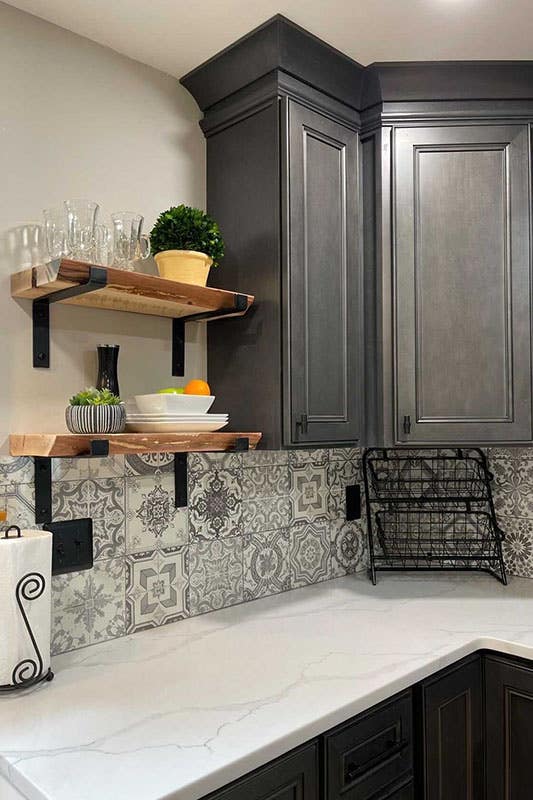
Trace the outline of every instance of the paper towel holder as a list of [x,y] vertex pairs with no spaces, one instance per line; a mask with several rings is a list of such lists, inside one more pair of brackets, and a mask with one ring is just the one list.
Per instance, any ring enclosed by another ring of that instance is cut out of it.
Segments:
[[[46,585],[46,581],[43,575],[37,572],[29,572],[18,581],[15,592],[18,607],[35,653],[35,660],[26,658],[19,662],[14,668],[12,674],[13,684],[0,685],[0,693],[8,693],[28,688],[44,681],[51,682],[55,676],[50,668],[43,673],[43,660],[25,610],[22,600],[31,601],[40,597],[44,592]],[[3,533],[0,542],[4,542],[24,537],[19,526],[11,525]],[[12,531],[17,535],[9,536]]]

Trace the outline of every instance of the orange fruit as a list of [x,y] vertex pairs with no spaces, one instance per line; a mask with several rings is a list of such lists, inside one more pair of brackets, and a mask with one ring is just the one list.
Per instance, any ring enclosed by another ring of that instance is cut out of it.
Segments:
[[208,383],[202,380],[198,379],[193,379],[185,386],[184,391],[185,394],[194,395],[202,395],[209,396],[211,393],[211,391]]

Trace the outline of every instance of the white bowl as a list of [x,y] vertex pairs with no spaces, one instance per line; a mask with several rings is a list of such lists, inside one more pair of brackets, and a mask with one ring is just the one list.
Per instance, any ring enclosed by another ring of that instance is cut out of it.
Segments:
[[139,395],[134,397],[139,412],[143,413],[170,414],[201,414],[207,412],[215,400],[214,396],[162,393]]

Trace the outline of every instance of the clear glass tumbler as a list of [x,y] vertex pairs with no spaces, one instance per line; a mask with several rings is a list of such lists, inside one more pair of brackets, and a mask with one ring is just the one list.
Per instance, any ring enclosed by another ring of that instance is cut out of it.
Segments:
[[96,220],[99,207],[97,203],[83,199],[65,200],[65,206],[67,214],[68,226],[68,244],[73,258],[82,261],[90,261],[94,253],[94,241]]
[[58,207],[46,209],[43,212],[45,223],[45,236],[48,253],[51,259],[57,259],[68,256],[70,252],[68,241],[68,225],[67,214],[63,205]]
[[150,244],[148,235],[141,232],[144,219],[142,215],[130,212],[117,212],[111,215],[113,226],[113,266],[125,270],[134,270],[134,260],[146,260],[150,254]]
[[104,224],[95,224],[94,247],[94,252],[93,259],[96,264],[106,266],[111,266],[113,259],[113,253],[112,236],[108,226]]

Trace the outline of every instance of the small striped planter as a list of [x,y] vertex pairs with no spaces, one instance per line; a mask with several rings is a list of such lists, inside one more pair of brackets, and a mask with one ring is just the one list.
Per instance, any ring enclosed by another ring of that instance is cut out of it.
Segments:
[[97,433],[101,434],[108,433],[119,433],[124,431],[126,420],[125,408],[123,404],[118,405],[105,405],[95,406],[91,405],[83,406],[68,406],[65,413],[67,429],[72,433],[86,434]]

